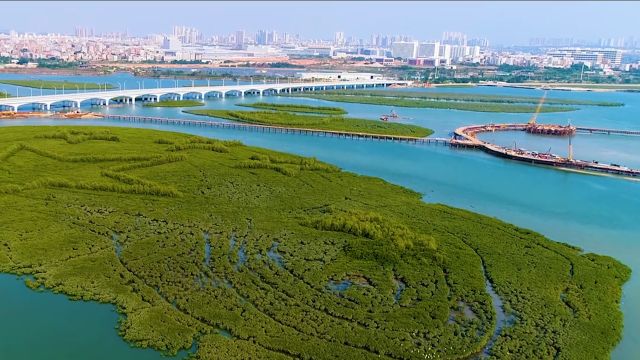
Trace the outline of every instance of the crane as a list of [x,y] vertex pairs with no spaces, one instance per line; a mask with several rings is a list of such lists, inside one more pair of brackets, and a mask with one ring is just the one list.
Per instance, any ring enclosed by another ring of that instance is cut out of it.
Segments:
[[538,104],[536,110],[531,118],[528,123],[529,125],[533,125],[536,124],[537,117],[539,113],[541,110],[542,106],[544,103],[547,93],[546,91],[545,91]]

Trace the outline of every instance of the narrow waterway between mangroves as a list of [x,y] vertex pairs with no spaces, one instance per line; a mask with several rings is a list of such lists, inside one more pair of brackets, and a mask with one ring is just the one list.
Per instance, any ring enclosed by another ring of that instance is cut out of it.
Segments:
[[[0,126],[23,125],[93,124],[98,125],[132,126],[190,133],[211,137],[240,140],[247,144],[318,158],[352,172],[381,178],[410,188],[424,194],[424,200],[463,208],[535,230],[555,240],[582,247],[586,251],[613,256],[632,268],[632,279],[625,285],[621,308],[624,314],[624,332],[622,341],[612,354],[612,359],[633,359],[640,350],[640,217],[640,182],[614,177],[587,175],[530,165],[492,157],[479,151],[453,149],[443,146],[377,142],[283,134],[258,133],[235,130],[137,124],[99,120],[55,120],[27,119],[1,121]],[[587,126],[632,129],[640,130],[640,94],[622,93],[575,93],[550,91],[548,97],[574,98],[625,102],[624,107],[583,107],[574,113],[541,114],[538,121],[564,123],[569,116],[573,124]],[[512,122],[522,122],[530,118],[529,114],[480,113],[442,110],[395,108],[399,114],[411,119],[400,120],[436,129],[436,136],[446,136],[458,126],[468,124]],[[639,138],[624,138],[601,135],[596,142],[580,139],[580,148],[596,160],[630,165],[640,162],[638,148]],[[349,111],[350,116],[376,119],[381,113],[389,112],[389,107],[331,102],[297,98],[264,97],[260,99],[248,97],[243,99],[208,100],[206,108],[233,108],[236,102],[271,101],[285,103],[319,104],[343,107]],[[203,118],[182,115],[179,109],[144,108],[137,105],[105,110],[109,112],[168,117]],[[439,90],[532,96],[540,96],[542,91],[493,88]],[[84,333],[98,331],[97,327],[107,327],[117,336],[112,324],[103,323],[87,325],[71,321],[69,326],[86,326]],[[62,341],[62,347],[74,346],[74,339]],[[119,358],[142,358],[132,352],[129,356],[113,354]],[[512,142],[506,135],[501,135],[505,143]],[[44,296],[29,290],[35,296]],[[50,351],[57,352],[55,345]]]

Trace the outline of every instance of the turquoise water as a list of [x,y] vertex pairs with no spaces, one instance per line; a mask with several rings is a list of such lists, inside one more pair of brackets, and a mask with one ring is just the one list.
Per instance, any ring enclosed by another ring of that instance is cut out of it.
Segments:
[[[615,257],[631,267],[634,272],[630,281],[625,286],[621,308],[625,316],[624,338],[612,355],[614,359],[632,359],[640,350],[640,239],[640,182],[611,177],[586,175],[540,167],[492,157],[479,151],[451,149],[443,146],[359,141],[298,135],[267,134],[230,130],[135,124],[140,127],[186,132],[206,136],[240,140],[248,144],[317,158],[337,165],[348,171],[374,176],[411,188],[423,194],[425,201],[442,203],[471,210],[538,231],[555,240],[579,246],[586,250]],[[568,118],[577,125],[632,129],[640,129],[640,94],[621,93],[551,92],[547,96],[625,102],[625,107],[584,107],[577,112],[540,115],[539,121],[566,123]],[[455,127],[470,124],[527,121],[530,114],[504,114],[422,109],[395,108],[399,115],[410,118],[401,121],[423,125],[437,130],[435,136],[447,136]],[[574,138],[574,150],[577,155],[606,162],[618,162],[624,165],[640,164],[639,137],[579,135]],[[319,100],[264,97],[263,101],[286,102],[340,106],[348,110],[350,116],[374,118],[389,111],[389,107],[328,102]],[[498,141],[508,145],[515,140],[520,148],[529,145],[545,152],[550,144],[555,152],[561,154],[567,140],[547,139],[540,142],[523,134],[494,133]],[[171,117],[197,117],[181,115],[179,109],[144,108],[138,105],[104,110],[111,113],[130,113]],[[447,92],[470,92],[540,96],[542,91],[501,88],[443,89]],[[238,102],[251,102],[259,99],[249,97],[209,101],[206,107],[231,108]],[[97,320],[84,328],[85,333],[99,333],[100,327],[112,330],[114,321]],[[0,126],[36,124],[53,125],[62,122],[49,120],[0,121]],[[97,124],[129,126],[133,124],[90,120],[70,121],[65,119],[64,124]],[[53,346],[73,346],[73,339]],[[99,313],[108,306],[96,305],[95,314]],[[129,358],[138,358],[132,352]]]
[[111,306],[92,302],[72,301],[62,295],[45,292],[35,292],[26,287],[23,280],[13,275],[0,274],[0,318],[2,322],[0,329],[0,359],[21,359],[54,360],[85,359],[105,360],[120,359],[140,359],[144,360],[165,359],[157,351],[133,348],[118,336],[115,326],[118,316]]

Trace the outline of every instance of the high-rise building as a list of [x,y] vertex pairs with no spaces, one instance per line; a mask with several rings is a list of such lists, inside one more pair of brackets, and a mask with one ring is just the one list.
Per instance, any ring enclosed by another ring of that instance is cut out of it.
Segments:
[[187,44],[194,44],[198,42],[202,41],[202,36],[199,30],[192,28],[184,26],[173,26],[173,36],[179,39],[182,43]]
[[418,45],[417,57],[424,58],[435,58],[439,57],[440,51],[440,42],[436,41],[437,42],[423,42]]
[[280,39],[276,30],[269,31],[263,30],[259,30],[256,35],[256,44],[259,45],[271,45],[278,44],[280,40]]
[[441,44],[440,47],[440,51],[439,58],[440,62],[438,63],[442,64],[444,62],[445,65],[450,65],[451,63],[451,49],[452,45],[446,44]]
[[238,49],[244,49],[245,47],[245,31],[243,30],[239,30],[235,32],[235,47]]
[[467,43],[468,46],[478,46],[485,49],[489,47],[489,43],[488,39],[484,38],[472,38],[474,39],[469,39]]
[[459,32],[444,32],[443,35],[442,40],[442,44],[447,45],[455,45],[466,46],[467,44],[467,35],[463,33]]
[[287,44],[291,43],[291,35],[288,33],[283,33],[281,41],[282,43]]
[[416,58],[418,54],[418,41],[399,41],[393,43],[391,47],[393,57],[407,59],[412,58]]
[[458,62],[463,61],[465,57],[469,55],[469,48],[470,47],[466,46],[453,45],[452,47],[451,45],[451,57],[453,62]]
[[272,31],[267,33],[267,39],[266,43],[270,45],[273,45],[278,43],[278,35],[276,31],[274,30]]
[[256,35],[256,37],[255,41],[257,45],[266,45],[267,43],[267,31],[265,30],[259,30]]
[[345,36],[344,32],[336,32],[334,38],[334,45],[339,46],[344,46],[345,44]]
[[181,46],[182,46],[181,42],[179,38],[175,36],[165,36],[163,40],[162,48],[166,50],[177,51],[175,50],[180,50]]
[[75,30],[75,36],[78,37],[83,38],[92,37],[93,35],[93,29],[90,29],[82,27],[76,27]]

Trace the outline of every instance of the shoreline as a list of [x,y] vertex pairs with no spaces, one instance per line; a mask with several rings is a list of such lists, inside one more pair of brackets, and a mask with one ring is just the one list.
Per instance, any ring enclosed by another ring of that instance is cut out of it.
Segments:
[[[144,73],[156,68],[172,70],[204,69],[208,68],[223,69],[249,69],[272,70],[313,71],[313,68],[302,65],[301,67],[283,68],[264,66],[231,66],[223,64],[167,64],[117,63],[112,64],[104,63],[95,63],[86,68],[55,69],[47,68],[0,68],[0,74],[18,74],[64,76],[107,76],[117,72],[129,73],[137,77],[136,72],[140,71]],[[603,92],[640,92],[640,84],[625,84],[603,83],[598,84],[580,83],[563,83],[551,82],[529,83],[510,83],[486,81],[477,83],[432,83],[428,85],[415,83],[411,88],[457,88],[494,87],[547,90],[568,91]],[[141,74],[153,78],[163,78],[163,75]],[[197,75],[196,77],[209,78],[216,78],[216,76]],[[173,78],[176,76],[167,76]],[[185,77],[189,79],[193,77]]]
[[640,92],[640,84],[596,84],[574,83],[511,83],[489,82],[482,83],[478,83],[476,86],[511,88],[524,89],[548,90],[565,91],[601,92]]

